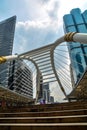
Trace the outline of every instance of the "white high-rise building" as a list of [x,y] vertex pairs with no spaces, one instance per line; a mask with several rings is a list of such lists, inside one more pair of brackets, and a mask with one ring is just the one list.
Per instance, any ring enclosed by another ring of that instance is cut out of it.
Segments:
[[32,99],[33,97],[33,91],[32,76],[32,71],[31,70],[23,60],[14,60],[11,62],[11,66],[12,66],[10,70],[9,77],[9,89],[14,90],[12,91],[16,91],[15,92],[28,97]]

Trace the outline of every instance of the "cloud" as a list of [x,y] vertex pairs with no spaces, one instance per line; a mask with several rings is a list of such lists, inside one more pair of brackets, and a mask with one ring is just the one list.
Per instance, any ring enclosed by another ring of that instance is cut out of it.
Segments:
[[[58,5],[56,0],[52,1],[54,0],[43,1],[37,2],[40,0],[36,0],[36,2],[34,1],[29,4],[32,4],[30,5],[35,4],[35,7],[33,11],[32,10],[32,13],[30,9],[31,14],[35,17],[33,19],[33,16],[31,21],[31,19],[24,21],[17,22],[15,38],[14,46],[14,50],[13,54],[16,50],[16,53],[20,53],[34,49],[48,44],[54,42],[60,35],[63,30],[64,29],[60,29],[60,24],[62,23],[58,23],[58,17],[57,15]],[[27,4],[28,6],[28,0],[25,0]],[[44,4],[41,3],[44,2]]]
[[16,28],[15,38],[14,49],[14,53],[16,50],[16,54],[17,52],[22,53],[26,51],[27,51],[43,46],[53,42],[58,38],[58,33],[57,24],[59,23],[54,22],[52,23],[49,19],[49,23],[48,21],[30,21],[22,22],[18,22]]
[[75,1],[71,0],[66,0],[64,3],[64,0],[60,0],[60,4],[59,8],[58,17],[61,18],[63,17],[63,15],[68,13],[68,15],[73,8],[79,8],[83,11],[87,9],[87,1],[85,0],[84,1],[83,3],[83,0],[78,0],[80,1],[76,0]]
[[57,82],[54,82],[50,84],[50,93],[51,91],[50,95],[54,97],[55,102],[58,101],[58,102],[62,102],[65,97],[60,88]]
[[51,19],[52,20],[58,20],[58,15],[59,3],[58,1],[55,1],[52,5],[51,9],[47,11],[49,16]]

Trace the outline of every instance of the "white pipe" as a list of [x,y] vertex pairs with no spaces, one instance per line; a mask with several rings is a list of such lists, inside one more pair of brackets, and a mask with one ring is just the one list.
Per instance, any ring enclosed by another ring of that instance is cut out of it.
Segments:
[[7,62],[8,61],[14,60],[18,58],[18,55],[8,55],[10,56],[5,56]]
[[87,44],[87,33],[76,33],[75,35],[74,33],[73,40],[73,41],[83,43]]

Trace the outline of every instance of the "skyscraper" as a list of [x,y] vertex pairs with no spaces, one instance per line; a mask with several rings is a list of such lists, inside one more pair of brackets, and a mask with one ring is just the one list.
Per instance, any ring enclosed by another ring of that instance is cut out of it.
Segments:
[[9,78],[8,82],[9,80],[8,85],[9,89],[10,89],[14,91],[15,91],[15,92],[28,97],[31,99],[33,98],[33,90],[32,75],[32,71],[31,70],[23,60],[14,60],[10,62],[11,67],[10,67],[9,71],[10,69],[9,74]]
[[[83,44],[85,45],[78,43],[71,42],[67,43],[70,56],[71,61],[71,65],[74,79],[75,85],[78,82],[86,68],[87,64],[87,44]],[[64,23],[64,29],[65,33],[70,32],[74,32],[87,33],[87,10],[82,13],[81,14],[81,10],[78,8],[74,9],[72,9],[70,13],[71,14],[68,14],[64,15],[63,19]]]
[[46,102],[46,103],[50,102],[50,94],[49,83],[45,84],[43,86],[43,98]]
[[[14,36],[15,26],[16,20],[16,16],[14,16],[12,17],[7,19],[1,22],[0,23],[0,56],[11,55],[12,54],[13,42]],[[7,87],[8,86],[8,82],[9,68],[9,62],[1,65],[0,66],[0,82],[3,86]]]
[[52,96],[50,96],[50,103],[54,103],[54,97]]
[[[38,94],[38,102],[42,97],[43,99],[43,78],[41,72],[40,74],[40,86]],[[38,82],[38,81],[37,80],[37,82]]]

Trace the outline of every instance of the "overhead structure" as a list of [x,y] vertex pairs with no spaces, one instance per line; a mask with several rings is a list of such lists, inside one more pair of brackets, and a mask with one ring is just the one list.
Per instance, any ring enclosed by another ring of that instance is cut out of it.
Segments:
[[[36,93],[36,100],[38,100],[38,94],[40,90],[40,84],[42,83],[44,84],[48,82],[52,82],[57,81],[63,93],[67,99],[68,99],[67,95],[62,84],[60,79],[57,74],[57,72],[55,68],[54,59],[54,52],[55,48],[61,44],[61,43],[66,41],[67,42],[74,42],[87,43],[87,34],[82,33],[78,33],[72,32],[66,34],[62,37],[57,40],[52,44],[36,49],[25,53],[20,54],[20,55],[5,56],[0,57],[0,63],[4,63],[4,62],[16,59],[26,59],[30,61],[35,65],[37,72],[37,78]],[[42,76],[42,80],[41,78],[40,76]]]

